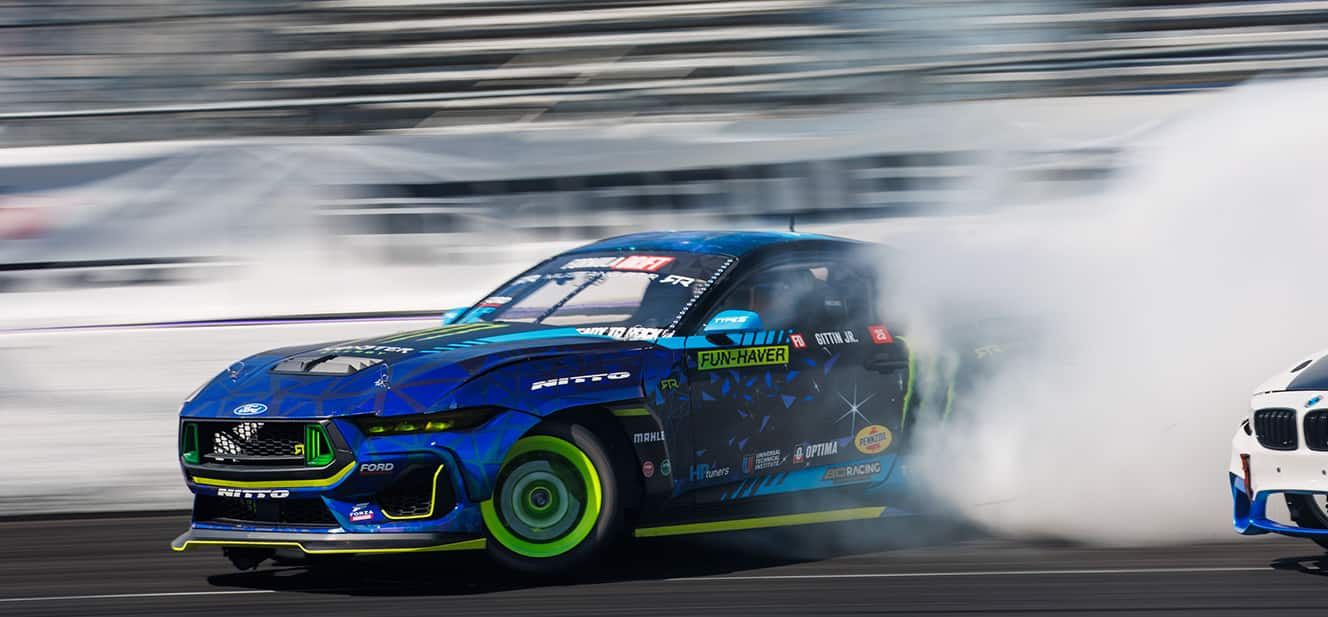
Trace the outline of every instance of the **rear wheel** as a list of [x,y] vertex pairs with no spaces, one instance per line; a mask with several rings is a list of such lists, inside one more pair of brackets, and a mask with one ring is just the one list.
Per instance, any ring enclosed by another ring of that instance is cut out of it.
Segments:
[[[1289,494],[1285,496],[1291,518],[1298,526],[1316,529],[1328,529],[1328,505],[1325,501],[1326,497],[1322,495]],[[1310,539],[1323,548],[1328,549],[1328,536],[1311,536]]]
[[616,536],[622,519],[615,474],[606,451],[591,431],[576,425],[549,424],[539,428],[538,433],[522,438],[510,450],[498,474],[491,499],[481,505],[488,538],[488,552],[501,564],[512,569],[539,575],[567,574],[569,568],[601,553]]

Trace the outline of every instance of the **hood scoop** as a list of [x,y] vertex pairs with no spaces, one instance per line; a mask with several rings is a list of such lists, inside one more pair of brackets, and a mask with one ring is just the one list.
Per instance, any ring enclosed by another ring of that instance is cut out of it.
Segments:
[[293,356],[280,361],[270,372],[280,374],[329,375],[350,375],[383,362],[383,358],[374,358],[324,353],[318,353]]

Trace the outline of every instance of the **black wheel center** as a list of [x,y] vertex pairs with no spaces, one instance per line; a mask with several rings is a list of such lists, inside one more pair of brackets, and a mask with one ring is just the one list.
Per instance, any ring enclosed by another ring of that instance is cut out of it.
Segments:
[[538,488],[531,492],[530,500],[533,505],[537,508],[543,508],[548,506],[551,500],[551,495],[547,489],[543,488]]

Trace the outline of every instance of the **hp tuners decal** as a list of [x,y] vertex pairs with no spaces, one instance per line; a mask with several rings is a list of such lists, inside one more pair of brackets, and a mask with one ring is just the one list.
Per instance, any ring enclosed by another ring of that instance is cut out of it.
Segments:
[[715,467],[709,464],[698,464],[691,466],[689,476],[692,481],[709,480],[727,477],[730,473],[731,469],[728,467]]
[[232,410],[232,415],[243,416],[250,416],[263,414],[268,411],[268,407],[266,404],[258,403],[248,403],[237,407]]
[[865,454],[877,454],[886,450],[892,443],[893,435],[889,429],[880,425],[871,425],[859,430],[855,437],[855,445],[858,451]]
[[572,384],[597,383],[603,381],[624,380],[631,377],[631,373],[626,371],[620,371],[609,373],[600,373],[535,381],[531,385],[530,390],[533,391]]
[[721,349],[702,351],[697,354],[698,370],[710,370],[740,367],[787,364],[789,360],[789,347],[785,345],[753,347],[730,349]]

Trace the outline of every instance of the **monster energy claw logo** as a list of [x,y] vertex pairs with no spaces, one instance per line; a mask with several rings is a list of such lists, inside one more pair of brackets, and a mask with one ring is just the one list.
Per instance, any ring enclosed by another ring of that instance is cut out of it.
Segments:
[[788,364],[789,350],[787,345],[768,346],[711,350],[698,352],[698,370],[709,370],[736,367]]

